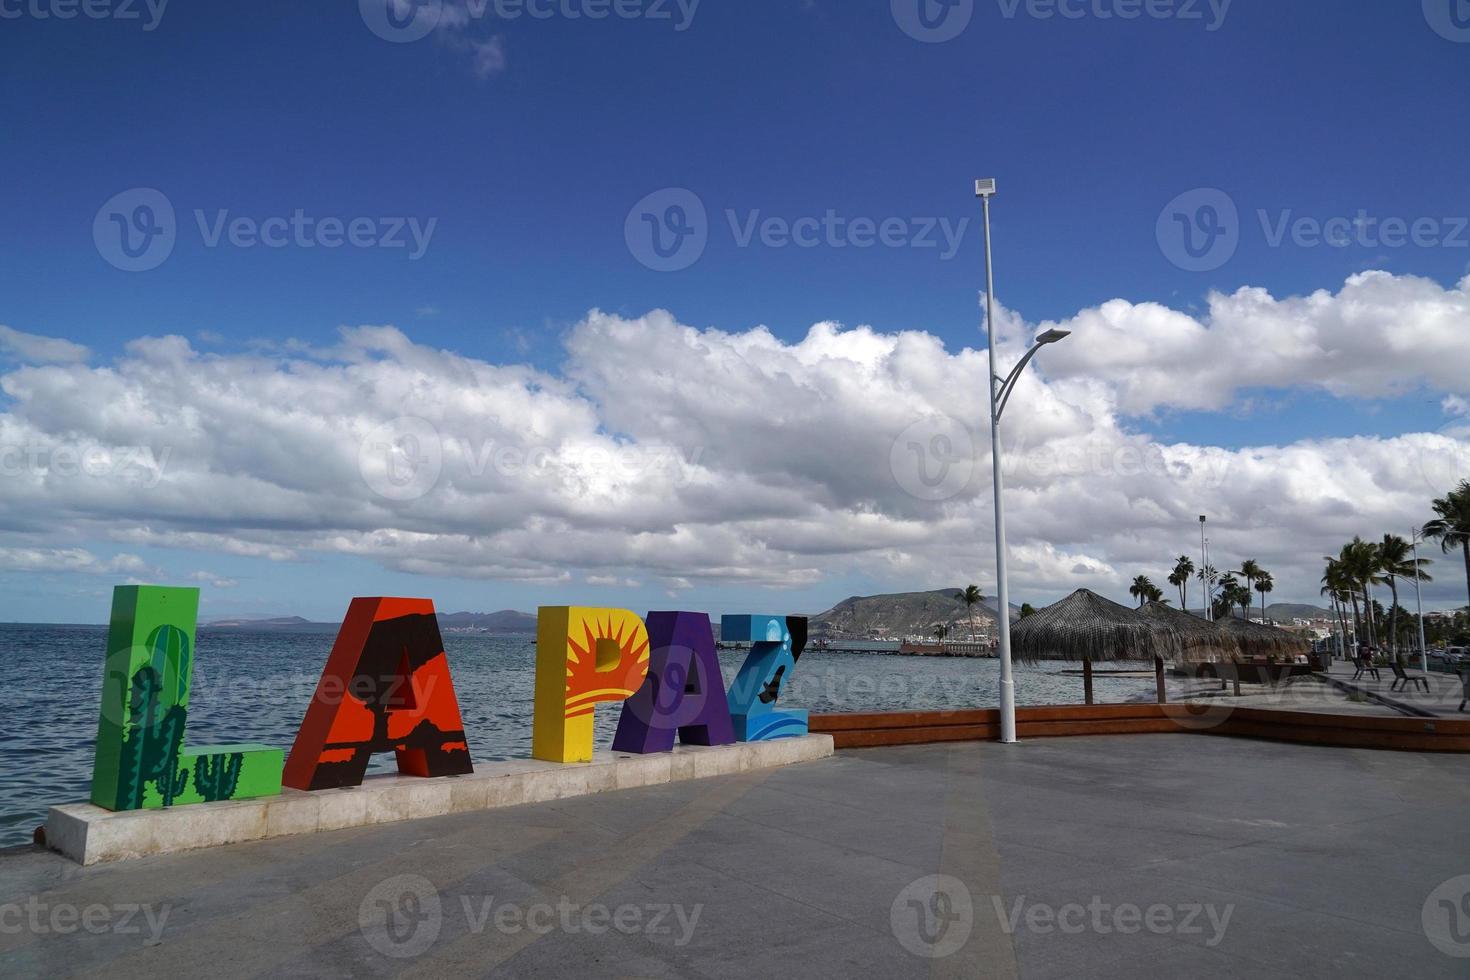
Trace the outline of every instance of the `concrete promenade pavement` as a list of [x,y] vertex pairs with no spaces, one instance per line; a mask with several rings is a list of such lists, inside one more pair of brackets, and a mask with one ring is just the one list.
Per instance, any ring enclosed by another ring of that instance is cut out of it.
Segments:
[[839,751],[835,758],[771,770],[83,868],[40,851],[0,856],[0,977],[210,977],[747,977],[854,978],[951,977],[1465,977],[1470,965],[1433,944],[1470,954],[1470,896],[1463,919],[1446,920],[1439,903],[1469,896],[1470,812],[1470,757],[1329,748],[1180,734],[1037,739],[1014,745],[963,743]]

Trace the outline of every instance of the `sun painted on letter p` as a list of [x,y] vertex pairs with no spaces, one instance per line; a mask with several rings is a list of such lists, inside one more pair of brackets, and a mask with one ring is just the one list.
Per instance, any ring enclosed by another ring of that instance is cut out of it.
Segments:
[[624,701],[641,687],[649,667],[649,638],[643,619],[628,610],[578,607],[542,607],[538,610],[537,649],[532,756],[554,762],[591,761],[593,749],[593,721],[596,703]]

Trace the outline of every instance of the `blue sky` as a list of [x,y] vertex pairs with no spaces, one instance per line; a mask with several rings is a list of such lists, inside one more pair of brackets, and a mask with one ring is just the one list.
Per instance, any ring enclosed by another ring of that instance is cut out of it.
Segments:
[[[1270,228],[1285,217],[1433,219],[1442,238],[1470,211],[1470,129],[1463,124],[1470,46],[1437,34],[1419,3],[1347,4],[1325,0],[1173,4],[1199,17],[1104,18],[1115,0],[1068,5],[1083,17],[1032,17],[1026,4],[977,0],[968,27],[954,40],[925,44],[907,35],[887,0],[703,0],[684,29],[674,19],[482,20],[405,44],[375,37],[355,3],[168,4],[153,30],[136,20],[37,18],[35,1],[7,0],[0,30],[4,183],[0,187],[0,324],[85,345],[104,364],[136,337],[182,334],[200,350],[234,355],[292,341],[329,346],[341,325],[394,324],[420,345],[557,373],[568,334],[593,308],[629,318],[667,308],[685,325],[741,332],[761,324],[795,344],[818,321],[932,333],[952,351],[978,346],[979,226],[971,179],[994,174],[997,296],[1030,322],[1065,318],[1116,297],[1200,314],[1208,291],[1260,287],[1278,298],[1338,288],[1367,268],[1454,285],[1470,270],[1470,246],[1272,245]],[[1357,434],[1386,436],[1441,427],[1443,390],[1430,384],[1370,402],[1275,386],[1245,392],[1225,411],[1161,406],[1128,422],[1156,439],[1233,448]],[[341,601],[306,599],[320,567],[222,556],[191,563],[165,547],[131,551],[171,572],[198,565],[247,583],[238,602],[326,617],[353,592],[415,589],[415,577],[341,555],[324,558]],[[261,221],[300,210],[313,219],[434,222],[426,249],[208,247],[193,212]],[[846,221],[899,219],[909,235],[929,223],[969,223],[953,257],[942,247],[742,247],[735,226],[771,217],[787,223],[831,211]],[[167,261],[148,272],[122,272],[99,256],[92,227],[104,201],[136,187],[158,189],[177,212],[177,241]],[[708,247],[690,268],[661,273],[641,265],[624,238],[634,202],[667,188],[688,188],[708,211]],[[1170,261],[1155,228],[1171,199],[1198,188],[1220,188],[1238,210],[1238,249],[1219,268],[1189,272]],[[457,607],[526,606],[545,594],[524,582],[423,582]],[[818,606],[871,583],[860,574],[840,573],[790,591],[791,602]],[[82,618],[36,583],[30,596],[0,603],[3,617],[42,607],[50,618]],[[730,593],[698,592],[708,608]]]

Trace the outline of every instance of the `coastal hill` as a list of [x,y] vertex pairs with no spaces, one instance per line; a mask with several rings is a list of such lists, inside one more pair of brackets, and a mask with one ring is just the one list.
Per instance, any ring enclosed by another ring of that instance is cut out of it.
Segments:
[[[907,636],[929,636],[935,623],[946,623],[955,637],[969,634],[970,610],[954,596],[962,589],[955,587],[930,591],[849,597],[830,609],[812,618],[811,631],[815,635],[831,638],[865,639],[869,638],[900,639]],[[977,633],[988,633],[996,620],[994,599],[988,599],[973,609],[973,617]],[[1013,606],[1012,617],[1018,610]]]
[[[448,632],[472,632],[518,634],[534,633],[536,628],[536,614],[507,610],[492,613],[458,612],[438,615],[441,630]],[[296,616],[286,617],[220,619],[200,624],[210,629],[270,632],[335,632],[340,626],[340,622],[315,622]]]
[[460,612],[438,615],[441,629],[453,631],[464,631],[498,633],[536,633],[536,614],[509,610],[502,610],[494,613],[480,613]]

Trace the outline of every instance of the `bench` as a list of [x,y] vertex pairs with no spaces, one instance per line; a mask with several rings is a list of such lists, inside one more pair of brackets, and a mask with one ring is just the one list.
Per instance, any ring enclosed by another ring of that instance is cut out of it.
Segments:
[[1390,690],[1407,690],[1410,684],[1421,686],[1426,694],[1429,693],[1429,686],[1426,678],[1421,674],[1410,674],[1396,659],[1391,662],[1391,669],[1396,679],[1391,686]]

